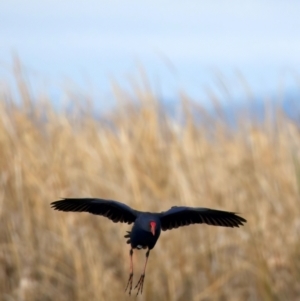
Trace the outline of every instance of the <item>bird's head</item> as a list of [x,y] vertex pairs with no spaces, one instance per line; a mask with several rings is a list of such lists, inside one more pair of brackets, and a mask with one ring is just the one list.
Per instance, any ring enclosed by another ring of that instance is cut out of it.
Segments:
[[155,235],[156,227],[157,225],[155,221],[150,221],[150,230],[153,235],[154,237]]

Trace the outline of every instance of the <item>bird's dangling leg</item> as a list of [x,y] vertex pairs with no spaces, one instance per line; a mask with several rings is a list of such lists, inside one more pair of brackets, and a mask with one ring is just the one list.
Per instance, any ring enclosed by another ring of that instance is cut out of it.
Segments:
[[133,262],[132,257],[133,253],[133,249],[131,248],[129,253],[130,255],[130,272],[128,281],[127,285],[125,289],[125,293],[127,289],[129,286],[129,295],[131,295],[132,288],[133,276]]
[[145,272],[147,264],[148,259],[150,252],[149,248],[148,251],[146,253],[146,260],[143,272],[136,286],[135,285],[135,290],[137,287],[137,295],[138,295],[140,291],[141,295],[143,291],[143,287],[145,276]]

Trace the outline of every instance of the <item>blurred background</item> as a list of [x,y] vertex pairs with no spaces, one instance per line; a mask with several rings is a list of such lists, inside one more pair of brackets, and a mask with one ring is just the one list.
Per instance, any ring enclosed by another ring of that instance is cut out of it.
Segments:
[[[104,218],[86,214],[54,212],[49,203],[63,197],[97,197],[120,200],[141,211],[163,211],[174,205],[199,206],[238,212],[249,221],[241,229],[226,229],[196,225],[164,233],[150,256],[142,300],[300,300],[300,217],[299,194],[300,189],[299,114],[300,84],[300,2],[296,1],[178,1],[55,1],[13,1],[1,3],[0,18],[0,285],[0,300],[131,300],[124,292],[129,270],[129,249],[123,236],[130,226],[114,224]],[[136,281],[143,266],[145,252],[141,251],[134,254]]]
[[[162,99],[172,101],[178,99],[178,91],[183,90],[201,103],[210,103],[206,89],[213,89],[222,100],[241,101],[248,97],[241,76],[245,78],[255,98],[276,96],[280,93],[292,94],[299,92],[300,40],[298,12],[300,8],[298,1],[229,1],[190,1],[186,3],[179,1],[165,1],[161,2],[149,1],[112,1],[108,2],[88,0],[84,2],[80,1],[24,1],[15,0],[1,4],[0,48],[1,77],[6,79],[10,72],[12,54],[18,55],[26,67],[27,75],[34,79],[31,84],[40,88],[40,84],[47,83],[47,87],[55,94],[60,84],[70,81],[82,89],[92,89],[102,94],[102,105],[109,103],[111,81],[115,80],[124,87],[130,88],[130,77],[135,75],[142,66],[155,90]],[[219,76],[223,79],[230,94],[226,94],[218,82]],[[105,103],[103,96],[108,96]]]

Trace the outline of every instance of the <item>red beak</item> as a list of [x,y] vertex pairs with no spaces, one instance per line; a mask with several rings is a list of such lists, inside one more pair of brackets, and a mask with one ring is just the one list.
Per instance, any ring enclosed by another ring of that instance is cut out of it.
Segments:
[[152,232],[153,236],[155,236],[156,224],[157,223],[153,221],[151,223],[150,221],[151,234]]

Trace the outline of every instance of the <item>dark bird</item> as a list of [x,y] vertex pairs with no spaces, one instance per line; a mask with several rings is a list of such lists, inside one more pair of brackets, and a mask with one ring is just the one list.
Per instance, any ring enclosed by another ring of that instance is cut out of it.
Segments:
[[232,227],[240,227],[247,221],[235,213],[198,207],[198,208],[191,207],[175,206],[167,211],[159,213],[144,212],[135,210],[124,204],[117,201],[91,198],[81,198],[79,199],[68,198],[53,202],[50,204],[55,210],[77,212],[88,212],[93,214],[105,216],[115,222],[120,222],[129,224],[134,223],[131,231],[127,231],[125,238],[128,238],[127,243],[131,245],[130,254],[130,273],[125,292],[128,288],[131,295],[133,278],[133,263],[132,261],[133,249],[147,249],[146,255],[146,259],[143,272],[135,288],[137,288],[137,295],[143,291],[143,285],[145,276],[145,272],[150,251],[155,245],[159,237],[162,229],[164,231],[192,224],[206,224],[215,226]]

